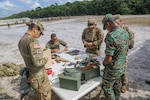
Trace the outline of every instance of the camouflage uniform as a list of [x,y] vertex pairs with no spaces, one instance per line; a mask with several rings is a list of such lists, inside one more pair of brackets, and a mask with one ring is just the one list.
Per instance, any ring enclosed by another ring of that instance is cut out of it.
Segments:
[[[66,47],[67,47],[67,43],[65,41],[58,39],[58,40],[54,42],[51,40],[47,42],[46,47],[46,48],[51,49],[60,49],[60,44]],[[52,59],[54,59],[58,57],[55,53],[52,53],[51,56]]]
[[[134,32],[129,27],[124,25],[121,28],[122,28],[127,31],[129,35],[130,45],[129,45],[129,49],[132,49],[134,47]],[[122,86],[127,86],[127,83],[128,83],[128,78],[127,77],[129,77],[127,76],[128,75],[127,72],[125,71],[125,73],[121,76],[121,83],[122,83]],[[128,64],[128,56],[127,56],[127,59],[126,59],[126,68],[128,65],[127,65]],[[125,92],[122,90],[122,92]],[[127,54],[128,55],[128,54]]]
[[67,47],[67,43],[64,41],[59,39],[55,42],[54,42],[51,40],[47,42],[46,47],[46,48],[53,49],[60,49],[60,44],[66,47]]
[[128,49],[129,43],[129,36],[125,30],[119,27],[116,27],[113,31],[107,34],[105,39],[106,47],[105,54],[111,56],[112,56],[112,62],[110,64],[106,65],[104,65],[105,67],[104,71],[102,87],[104,91],[106,99],[107,100],[119,100],[121,84],[120,83],[120,79],[122,75],[123,75],[125,71],[126,55]]
[[26,33],[20,40],[18,46],[21,54],[24,60],[26,65],[29,70],[29,77],[28,79],[32,88],[35,90],[36,100],[51,100],[51,87],[49,82],[48,77],[45,71],[45,66],[44,66],[46,63],[47,62],[45,58],[43,58],[43,52],[37,40],[30,35],[31,34]]
[[122,28],[128,32],[129,36],[130,43],[129,48],[130,49],[132,49],[134,46],[134,32],[128,27],[130,26],[124,25],[120,28]]
[[92,42],[94,45],[91,47],[86,47],[85,45],[86,51],[86,52],[94,54],[100,55],[100,48],[103,41],[104,35],[101,29],[97,27],[93,29],[85,28],[82,34],[82,41]]
[[[126,25],[122,25],[121,28],[122,28],[128,32],[129,36],[130,43],[129,48],[130,49],[132,49],[134,46],[134,32],[129,28],[130,27]],[[117,14],[113,17],[117,20],[120,20],[120,14]]]
[[[132,49],[134,46],[134,32],[129,28],[130,27],[126,25],[122,25],[121,28],[122,28],[128,32],[129,36],[130,43],[129,48],[130,49]],[[126,90],[127,82],[128,84],[127,72],[125,71],[126,72],[122,75],[121,80],[122,85],[121,92],[123,92],[123,94]],[[121,18],[120,20],[120,14],[116,14],[114,17],[117,21],[118,19],[120,23]],[[127,68],[128,65],[128,53],[127,51],[126,65]]]
[[128,34],[124,34],[126,33],[127,33],[127,32],[119,27],[115,27],[117,28],[112,31],[112,32],[107,34],[105,39],[106,47],[105,54],[108,55],[112,56],[112,63],[108,65],[105,66],[105,69],[103,79],[103,84],[102,82],[103,89],[105,93],[106,99],[109,100],[119,100],[120,92],[120,79],[121,75],[123,75],[125,71],[126,55],[128,48],[128,43],[127,41],[129,38]]

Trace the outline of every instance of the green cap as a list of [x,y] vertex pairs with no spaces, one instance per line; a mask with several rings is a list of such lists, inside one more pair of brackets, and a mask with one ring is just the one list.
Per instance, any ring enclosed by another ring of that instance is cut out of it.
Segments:
[[34,24],[38,26],[40,30],[42,35],[44,35],[43,30],[44,32],[44,26],[38,21],[34,22]]
[[106,29],[105,24],[107,22],[111,20],[115,20],[113,16],[111,16],[113,15],[109,13],[107,14],[106,14],[102,21],[102,22],[104,26],[103,27],[104,31]]

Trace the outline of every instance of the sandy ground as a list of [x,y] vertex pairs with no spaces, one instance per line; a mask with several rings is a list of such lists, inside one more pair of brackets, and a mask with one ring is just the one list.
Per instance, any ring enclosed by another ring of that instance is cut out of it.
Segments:
[[[135,33],[135,46],[131,51],[130,49],[129,58],[127,72],[128,72],[129,82],[128,91],[125,93],[121,94],[121,100],[150,100],[150,84],[146,84],[144,80],[150,80],[150,52],[149,54],[150,48],[150,26],[134,24],[132,23],[133,24],[126,23],[131,26],[130,27]],[[87,26],[87,22],[88,18],[94,18],[98,21],[97,24],[102,30],[101,17],[102,16],[87,16],[85,17],[78,17],[70,19],[48,22],[42,22],[42,23],[45,27],[45,35],[41,36],[39,39],[40,45],[44,48],[46,43],[50,38],[50,34],[52,33],[56,33],[58,37],[58,38],[63,39],[68,43],[69,47],[84,49],[83,45],[81,41],[81,37],[83,29]],[[27,26],[24,24],[20,24],[22,25],[18,25],[10,26],[10,29],[9,27],[5,26],[0,27],[0,65],[6,63],[24,64],[23,60],[20,55],[17,45],[19,40],[24,34],[27,30]],[[12,77],[8,77],[0,78],[1,82],[0,83],[0,99],[5,100],[16,100],[19,96],[19,84],[20,79],[19,74],[18,76]],[[102,53],[102,57],[104,57],[105,43],[103,43],[101,49]],[[142,15],[141,18],[149,18],[149,22],[150,20],[150,15]],[[134,18],[138,16],[123,16],[123,18]],[[93,96],[93,100],[94,100],[94,94],[95,94],[100,91],[95,91],[91,93]],[[87,100],[87,96],[86,96],[80,99],[84,100]],[[6,99],[7,95],[13,98],[10,99]],[[108,31],[104,31],[105,36],[107,32]],[[54,100],[58,100],[57,96]],[[1,99],[4,98],[5,96],[5,99]]]

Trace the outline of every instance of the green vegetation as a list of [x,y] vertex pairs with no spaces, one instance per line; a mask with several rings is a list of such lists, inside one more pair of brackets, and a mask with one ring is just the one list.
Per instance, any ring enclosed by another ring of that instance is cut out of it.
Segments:
[[8,17],[2,19],[20,18],[24,17],[35,18],[55,17],[60,16],[70,16],[93,15],[105,15],[106,13],[110,13],[114,14],[119,13],[123,15],[128,14],[136,14],[134,15],[141,14],[150,14],[150,0],[95,0],[87,1],[89,0],[85,0],[81,2],[77,1],[72,3],[69,2],[63,5],[58,5],[57,3],[54,5],[49,6],[44,8],[38,7],[34,10],[29,11],[21,12],[17,14],[14,14]]

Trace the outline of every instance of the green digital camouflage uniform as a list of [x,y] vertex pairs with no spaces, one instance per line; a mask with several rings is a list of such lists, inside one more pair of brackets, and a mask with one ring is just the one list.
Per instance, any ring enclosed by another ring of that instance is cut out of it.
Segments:
[[32,37],[30,34],[26,33],[20,40],[18,46],[21,54],[23,58],[27,68],[29,69],[29,77],[28,79],[31,86],[35,91],[36,99],[37,100],[51,100],[51,87],[49,82],[48,77],[45,70],[46,59],[43,56],[43,52],[41,48],[37,39]]
[[94,54],[100,55],[100,51],[101,45],[103,41],[104,35],[101,29],[97,27],[93,29],[87,28],[85,28],[82,34],[82,41],[84,41],[91,42],[95,45],[91,47],[84,47],[86,48],[86,52]]
[[106,47],[105,54],[111,56],[112,56],[112,62],[110,64],[106,65],[105,66],[103,78],[102,88],[103,88],[106,99],[107,100],[119,100],[121,84],[120,83],[120,79],[122,75],[123,75],[125,71],[126,55],[129,45],[129,36],[127,32],[123,29],[119,27],[116,27],[113,31],[107,34],[105,39]]
[[[129,36],[130,43],[129,48],[130,49],[132,49],[134,46],[134,33],[129,27],[129,26],[124,25],[120,28],[122,28],[128,32]],[[125,74],[122,75],[121,79],[122,85],[127,85],[128,81],[127,75],[128,75],[126,71],[125,70]],[[128,59],[127,57],[127,61],[128,63]],[[127,63],[126,66],[127,68]]]
[[60,44],[66,47],[67,47],[67,43],[64,41],[59,39],[55,42],[54,42],[51,40],[47,42],[46,47],[46,48],[53,49],[60,49]]

